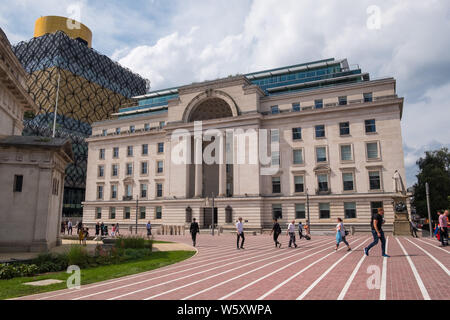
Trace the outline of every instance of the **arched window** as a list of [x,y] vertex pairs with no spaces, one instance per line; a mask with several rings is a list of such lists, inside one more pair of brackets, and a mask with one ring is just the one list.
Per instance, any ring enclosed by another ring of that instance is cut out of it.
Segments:
[[191,223],[192,221],[192,211],[191,207],[187,207],[186,210],[186,223]]
[[225,210],[226,222],[227,223],[233,223],[233,212],[231,207],[229,206],[227,206]]

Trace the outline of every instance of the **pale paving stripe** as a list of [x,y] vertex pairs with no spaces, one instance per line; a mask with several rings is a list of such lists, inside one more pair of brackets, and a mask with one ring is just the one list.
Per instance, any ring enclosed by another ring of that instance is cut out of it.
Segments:
[[[330,267],[317,279],[295,300],[303,300],[317,285],[321,281],[341,262],[348,256],[354,252],[355,251],[351,251],[349,252],[348,252],[342,257],[338,260]],[[364,242],[360,244],[356,247],[353,249],[356,249],[362,246],[367,240],[364,240]]]
[[[318,248],[311,248],[311,249],[294,254],[285,258],[274,261],[247,272],[240,275],[219,283],[206,289],[202,290],[184,298],[180,299],[181,300],[186,300],[206,292],[230,282],[247,275],[267,267],[276,263],[278,263],[285,260],[292,259],[292,258],[310,251],[317,249]],[[328,245],[330,243],[325,243],[327,244],[322,244],[318,246],[321,247],[324,245]],[[278,271],[278,272],[286,267],[286,266],[276,270]],[[306,258],[306,257],[295,261],[296,262],[300,261]],[[327,241],[326,240],[322,241],[321,242],[323,242]],[[315,244],[319,244],[320,242],[318,242]]]
[[[212,271],[219,268],[220,268],[237,263],[233,261],[233,262],[222,265],[208,270],[204,270],[195,274],[191,274],[187,276],[179,278],[160,284],[147,287],[124,294],[107,299],[108,300],[115,300],[127,296],[141,292],[149,290],[153,288],[177,281],[197,275],[203,274],[203,273]],[[260,255],[253,256],[246,259],[239,260],[240,262],[250,260],[264,256],[271,255],[270,257],[255,261],[249,263],[214,275],[194,282],[193,284],[224,274],[246,266],[275,257],[280,256],[286,254],[284,253],[273,256],[273,252],[268,253]],[[164,294],[169,293],[169,291],[145,299],[143,300],[149,300],[157,296]],[[183,288],[184,286],[173,289],[170,292]],[[235,257],[240,259],[243,257]]]
[[424,299],[425,300],[431,300],[431,299],[429,295],[417,270],[412,260],[398,238],[396,238],[397,241],[406,257],[409,264],[412,270],[417,283]]
[[[75,291],[71,290],[69,291],[65,290],[56,294],[51,295],[47,295],[36,300],[44,300],[74,293],[106,286],[111,284],[118,283],[149,276],[161,273],[165,273],[182,268],[184,269],[175,273],[178,273],[186,271],[185,267],[194,265],[217,259],[224,257],[228,257],[230,253],[234,252],[237,250],[227,249],[228,250],[213,254],[209,254],[205,256],[198,256],[199,252],[197,251],[196,255],[188,259],[175,264],[176,265],[170,265],[162,268],[141,273],[134,275],[126,276],[116,280],[107,280],[99,284],[93,285],[86,285]],[[205,266],[205,264],[192,268],[187,270],[191,270]],[[184,264],[182,263],[190,260],[194,261],[190,263]],[[207,264],[208,265],[221,262],[222,261],[218,261]],[[262,246],[257,248],[260,249],[266,246]],[[206,261],[202,259],[207,258]]]
[[[383,259],[382,274],[381,280],[380,295],[380,300],[386,300],[386,296],[387,272],[387,266],[388,258],[384,257]],[[388,254],[388,249],[389,237],[387,237],[386,240],[386,244],[385,253]]]
[[[224,261],[216,261],[211,263],[193,268],[179,271],[154,278],[147,279],[140,281],[113,288],[99,292],[97,292],[84,296],[78,297],[71,300],[78,300],[118,290],[129,287],[148,282],[158,279],[171,276],[180,273],[184,273],[191,270],[196,269],[210,265],[218,264]],[[224,265],[222,264],[216,267],[205,270],[192,274],[168,281],[166,282],[129,293],[113,298],[107,300],[111,300],[132,294],[138,292],[147,290],[147,289],[163,285],[187,278],[207,272],[222,268],[228,265],[236,263],[237,262],[233,261]],[[253,255],[249,258],[241,260],[239,261],[244,261],[264,256],[272,254],[272,252],[260,255],[258,254]],[[227,261],[234,260],[238,260],[242,258],[238,256],[227,260]]]
[[414,245],[424,252],[426,254],[436,263],[446,272],[449,277],[450,275],[450,271],[439,261],[432,255],[428,252],[413,242],[406,238],[404,239],[406,240]]
[[450,254],[450,251],[446,250],[443,248],[438,246],[433,243],[419,239],[417,239],[417,240],[422,242],[435,248],[447,253],[448,254]]
[[[262,300],[271,294],[279,289],[287,283],[301,274],[306,271],[313,266],[321,261],[334,254],[336,252],[332,252],[317,260],[301,270],[290,277],[273,288],[255,300]],[[351,243],[353,244],[361,239],[358,239]],[[339,250],[343,249],[341,247]]]
[[[184,288],[210,279],[230,272],[250,265],[256,263],[270,259],[277,258],[275,257],[286,255],[286,252],[282,254],[276,255],[271,257],[252,262],[245,265],[234,268],[218,274],[210,276],[206,278],[198,280],[188,284],[172,289],[152,296],[144,299],[142,300],[150,300],[163,295],[179,290]],[[291,255],[288,251],[287,255]]]

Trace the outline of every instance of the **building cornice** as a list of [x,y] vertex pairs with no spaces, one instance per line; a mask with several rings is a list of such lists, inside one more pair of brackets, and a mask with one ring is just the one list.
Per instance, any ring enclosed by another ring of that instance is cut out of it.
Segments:
[[193,93],[205,91],[208,89],[218,89],[235,86],[252,86],[252,84],[245,76],[241,75],[239,76],[234,76],[226,78],[214,80],[215,81],[207,81],[199,83],[196,83],[189,85],[178,88],[180,96]]

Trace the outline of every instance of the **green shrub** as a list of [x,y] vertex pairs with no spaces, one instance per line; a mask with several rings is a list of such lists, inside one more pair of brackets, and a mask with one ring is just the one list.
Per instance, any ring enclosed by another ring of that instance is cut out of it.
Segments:
[[148,240],[144,238],[140,237],[124,237],[122,238],[118,238],[115,243],[115,247],[117,248],[128,249],[150,249],[151,251],[153,243],[152,240]]
[[10,279],[16,277],[27,277],[35,275],[39,273],[39,269],[36,265],[32,264],[0,264],[0,279]]
[[90,257],[86,249],[83,247],[79,245],[73,245],[67,254],[68,262],[69,265],[76,265],[80,267],[81,268],[88,267],[93,259]]

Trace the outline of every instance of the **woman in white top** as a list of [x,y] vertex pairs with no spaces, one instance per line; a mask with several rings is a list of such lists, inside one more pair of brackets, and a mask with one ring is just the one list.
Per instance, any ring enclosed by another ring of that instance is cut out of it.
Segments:
[[348,242],[346,240],[346,233],[342,218],[338,218],[337,221],[338,223],[336,227],[336,246],[335,251],[337,251],[340,243],[343,242],[347,245],[348,250],[346,251],[351,251],[351,249]]

